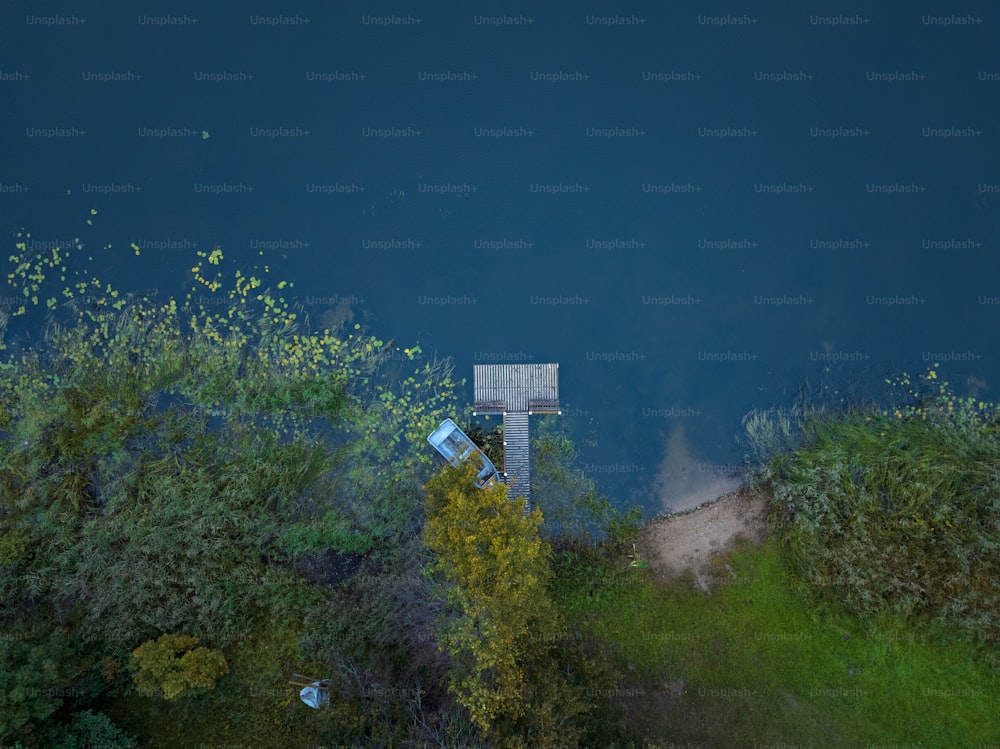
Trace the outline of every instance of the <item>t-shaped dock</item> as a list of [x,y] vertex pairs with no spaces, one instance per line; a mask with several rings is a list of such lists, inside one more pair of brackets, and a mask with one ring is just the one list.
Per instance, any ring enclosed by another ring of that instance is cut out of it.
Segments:
[[512,497],[523,496],[526,501],[526,511],[530,511],[531,503],[529,416],[533,414],[560,414],[558,383],[558,363],[542,364],[507,364],[474,365],[474,414],[502,414],[504,431],[504,466],[502,477]]

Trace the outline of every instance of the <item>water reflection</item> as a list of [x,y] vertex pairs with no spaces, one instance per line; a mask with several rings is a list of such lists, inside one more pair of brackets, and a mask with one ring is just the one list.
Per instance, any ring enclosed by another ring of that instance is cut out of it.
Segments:
[[655,501],[654,505],[662,513],[679,512],[696,507],[737,489],[742,483],[738,476],[733,476],[731,467],[714,464],[697,456],[692,452],[683,424],[673,425],[665,441],[665,450],[652,485]]

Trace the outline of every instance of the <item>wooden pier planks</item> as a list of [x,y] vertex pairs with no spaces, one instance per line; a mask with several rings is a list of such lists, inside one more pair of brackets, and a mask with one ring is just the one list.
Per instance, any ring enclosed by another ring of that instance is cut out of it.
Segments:
[[558,363],[540,364],[500,364],[474,365],[474,414],[504,414],[504,483],[508,485],[510,497],[524,496],[527,502],[526,512],[531,510],[530,489],[531,485],[529,415],[535,413],[559,414]]
[[[529,417],[527,413],[508,412],[503,416],[504,432],[504,483],[509,487],[508,496],[512,498],[523,496],[530,503],[530,454]],[[529,506],[525,511],[531,511]]]
[[501,413],[505,411],[520,413],[555,413],[559,412],[558,363],[541,364],[500,364],[474,365],[474,413]]

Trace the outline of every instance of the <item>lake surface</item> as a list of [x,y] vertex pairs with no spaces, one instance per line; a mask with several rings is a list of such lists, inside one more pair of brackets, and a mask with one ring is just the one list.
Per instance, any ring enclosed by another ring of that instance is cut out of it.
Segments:
[[[620,6],[587,2],[570,10],[485,4],[301,4],[296,12],[276,13],[255,2],[231,9],[174,2],[168,15],[147,15],[127,3],[103,3],[66,15],[11,3],[0,12],[8,30],[0,71],[6,115],[0,126],[0,219],[7,237],[20,225],[32,229],[39,251],[84,237],[98,273],[125,288],[169,294],[188,289],[194,250],[222,246],[229,262],[269,265],[272,275],[290,280],[314,324],[349,319],[388,339],[454,358],[457,374],[470,380],[474,363],[559,362],[564,418],[591,474],[618,503],[638,502],[648,514],[691,507],[731,487],[744,454],[734,440],[747,410],[791,403],[804,382],[864,395],[880,395],[885,377],[938,363],[960,391],[995,400],[998,382],[1000,147],[1000,62],[994,6],[971,1],[955,16],[918,1],[859,15],[818,15],[774,2],[705,14],[701,4]],[[18,331],[21,346],[40,331]]]

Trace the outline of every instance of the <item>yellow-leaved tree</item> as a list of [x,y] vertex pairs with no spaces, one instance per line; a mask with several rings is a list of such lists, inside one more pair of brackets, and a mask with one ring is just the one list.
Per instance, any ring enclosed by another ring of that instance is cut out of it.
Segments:
[[194,648],[198,641],[196,637],[178,634],[163,634],[156,640],[146,641],[132,652],[133,679],[139,693],[150,696],[161,694],[167,700],[176,699],[188,690],[208,690],[214,688],[216,680],[228,672],[228,665],[221,651],[203,647]]
[[[552,577],[551,548],[537,533],[543,518],[538,510],[525,516],[523,498],[509,499],[504,484],[478,490],[474,483],[475,468],[468,464],[461,468],[447,467],[428,483],[424,542],[438,557],[436,568],[448,582],[448,599],[453,614],[441,635],[442,646],[454,659],[449,687],[480,728],[498,744],[519,745],[518,735],[531,735],[533,743],[543,739],[531,716],[557,711],[561,719],[544,725],[559,730],[558,745],[573,745],[572,719],[588,707],[562,677],[547,669],[552,643],[565,636],[565,625],[548,594],[547,586]],[[560,682],[555,690],[549,682],[540,691],[536,675],[548,671],[544,679]],[[503,736],[495,735],[502,725]]]

